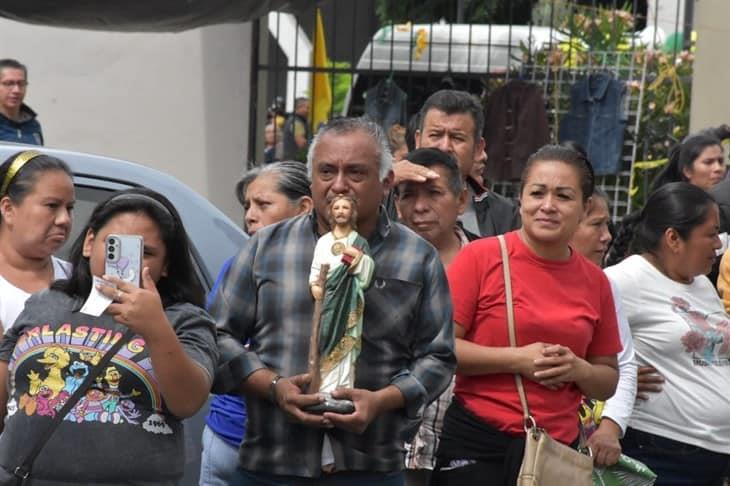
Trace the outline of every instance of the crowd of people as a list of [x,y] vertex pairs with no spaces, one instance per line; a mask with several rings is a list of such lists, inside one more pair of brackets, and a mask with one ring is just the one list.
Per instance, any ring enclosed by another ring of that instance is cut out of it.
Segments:
[[[13,476],[33,485],[112,484],[176,484],[184,470],[182,419],[196,413],[214,392],[203,436],[201,485],[347,484],[420,485],[516,484],[525,445],[525,425],[517,383],[523,383],[533,422],[557,441],[575,448],[585,439],[597,468],[615,465],[622,453],[643,462],[657,474],[657,485],[720,485],[729,472],[730,442],[724,390],[730,379],[730,260],[719,234],[729,220],[717,191],[725,182],[724,127],[692,135],[674,147],[643,208],[625,217],[612,234],[609,199],[599,188],[585,150],[573,143],[544,146],[529,158],[522,173],[518,202],[495,193],[485,186],[484,112],[478,100],[464,91],[440,90],[429,97],[409,126],[386,130],[366,118],[335,118],[311,136],[306,125],[309,100],[297,99],[295,112],[280,128],[275,120],[266,128],[271,161],[245,174],[235,187],[249,238],[237,255],[230,255],[207,298],[196,278],[181,217],[166,197],[144,188],[117,192],[97,205],[64,263],[53,255],[70,235],[74,198],[72,174],[63,161],[34,150],[21,150],[0,165],[0,394],[0,482]],[[143,268],[139,286],[105,274],[108,235],[143,236]],[[28,71],[22,66],[0,63],[0,103],[12,97],[19,110],[0,116],[17,124]],[[107,303],[99,315],[88,314],[83,301],[95,292]],[[513,305],[516,345],[509,345],[508,306]],[[588,435],[580,412],[587,406],[596,423]],[[505,276],[498,235],[502,235],[511,274]]]

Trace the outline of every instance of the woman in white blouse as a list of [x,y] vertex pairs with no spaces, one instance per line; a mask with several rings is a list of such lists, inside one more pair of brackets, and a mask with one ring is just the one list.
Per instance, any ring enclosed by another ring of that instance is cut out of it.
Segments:
[[685,181],[664,185],[651,194],[644,209],[629,221],[635,228],[630,257],[605,271],[620,291],[622,306],[631,327],[638,364],[655,368],[665,379],[662,392],[650,395],[646,401],[637,401],[622,444],[624,453],[643,462],[658,474],[658,485],[720,485],[730,462],[730,400],[727,393],[730,388],[730,321],[712,284],[706,276],[714,262],[716,249],[720,247],[718,206],[708,192]]

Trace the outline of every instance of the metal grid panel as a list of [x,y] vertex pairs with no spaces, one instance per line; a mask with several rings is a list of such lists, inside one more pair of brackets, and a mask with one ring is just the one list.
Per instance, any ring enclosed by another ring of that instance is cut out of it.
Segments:
[[[627,87],[624,99],[624,112],[627,118],[627,122],[621,159],[621,171],[614,175],[604,175],[597,178],[597,186],[604,190],[611,200],[612,218],[616,221],[632,210],[630,190],[633,184],[632,171],[638,148],[637,141],[641,111],[646,67],[646,63],[636,64],[633,51],[608,52],[594,52],[587,56],[589,62],[583,65],[573,66],[542,64],[524,64],[517,75],[521,78],[542,87],[546,105],[552,141],[557,144],[560,119],[568,112],[570,105],[570,87],[591,73],[607,72],[617,79],[625,82]],[[518,183],[510,181],[496,181],[492,187],[494,191],[507,196],[516,196],[518,191]]]

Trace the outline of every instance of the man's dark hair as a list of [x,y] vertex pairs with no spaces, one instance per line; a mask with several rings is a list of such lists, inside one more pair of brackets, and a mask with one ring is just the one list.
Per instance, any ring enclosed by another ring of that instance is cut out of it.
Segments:
[[13,69],[18,69],[23,71],[26,79],[28,78],[27,67],[18,61],[14,59],[7,58],[5,59],[0,59],[0,73],[4,69],[8,68]]
[[479,140],[482,135],[484,124],[484,116],[483,109],[476,97],[469,93],[464,91],[452,90],[440,90],[431,95],[425,102],[419,112],[419,130],[423,131],[423,125],[427,112],[432,109],[436,109],[449,115],[466,113],[470,115],[474,122],[474,137],[475,143]]
[[404,159],[414,164],[430,168],[437,166],[445,168],[448,176],[447,183],[449,188],[454,195],[458,196],[464,188],[464,185],[461,173],[455,158],[450,154],[434,148],[421,148],[409,152]]
[[295,110],[299,108],[303,103],[308,102],[309,102],[309,98],[305,97],[299,97],[295,99],[294,108]]

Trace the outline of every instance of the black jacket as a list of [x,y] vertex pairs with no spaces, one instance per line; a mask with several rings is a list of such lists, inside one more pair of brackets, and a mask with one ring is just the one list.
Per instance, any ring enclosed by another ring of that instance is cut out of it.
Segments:
[[501,234],[517,229],[521,227],[521,221],[518,204],[512,199],[501,195],[495,192],[482,190],[477,191],[478,186],[470,178],[468,181],[479,195],[475,197],[473,202],[481,237],[495,236]]
[[720,233],[726,232],[730,234],[730,179],[726,179],[712,187],[709,191],[719,206],[720,212]]

